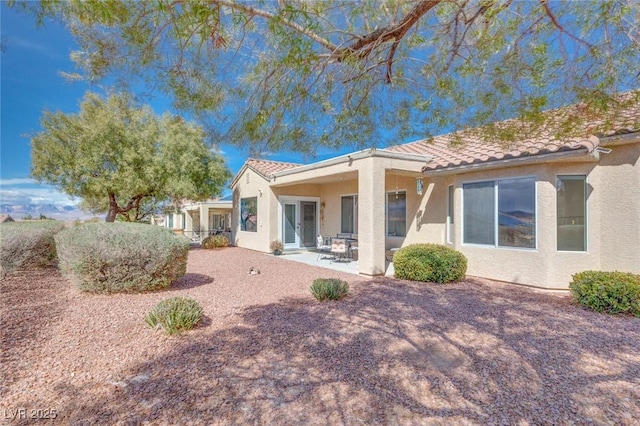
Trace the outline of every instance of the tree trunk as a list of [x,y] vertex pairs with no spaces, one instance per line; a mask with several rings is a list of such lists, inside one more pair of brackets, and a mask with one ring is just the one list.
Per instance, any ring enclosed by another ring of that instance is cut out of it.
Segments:
[[119,207],[116,200],[115,195],[116,194],[110,193],[109,194],[109,210],[106,217],[105,222],[115,222],[115,220],[119,211]]

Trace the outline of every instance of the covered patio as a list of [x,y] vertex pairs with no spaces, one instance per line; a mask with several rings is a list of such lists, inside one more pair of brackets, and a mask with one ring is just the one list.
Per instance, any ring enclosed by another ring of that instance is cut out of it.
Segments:
[[[303,251],[291,252],[289,253],[285,251],[280,257],[282,259],[306,264],[323,268],[330,270],[348,273],[358,275],[358,261],[354,260],[343,260],[333,261],[327,253],[320,256],[314,251]],[[393,262],[386,261],[385,274],[383,275],[393,277],[394,275]]]
[[[269,187],[276,201],[273,211],[276,220],[271,222],[272,232],[283,242],[285,250],[296,252],[290,259],[318,266],[368,275],[387,275],[389,267],[385,254],[389,249],[404,246],[408,229],[421,226],[416,221],[415,212],[419,210],[423,201],[421,195],[416,194],[416,181],[422,177],[421,169],[428,159],[424,156],[370,149],[337,158],[273,173],[269,177]],[[354,236],[358,249],[358,261],[349,262],[344,265],[317,259],[317,254],[296,253],[300,250],[312,250],[316,248],[316,240],[319,234],[323,239],[336,238],[345,233]]]

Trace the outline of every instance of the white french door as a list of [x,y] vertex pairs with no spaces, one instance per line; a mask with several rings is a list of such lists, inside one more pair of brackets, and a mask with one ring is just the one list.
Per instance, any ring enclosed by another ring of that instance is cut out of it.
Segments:
[[282,237],[284,248],[298,248],[300,243],[299,236],[299,222],[298,202],[283,202],[283,213],[282,217],[283,221],[282,226]]

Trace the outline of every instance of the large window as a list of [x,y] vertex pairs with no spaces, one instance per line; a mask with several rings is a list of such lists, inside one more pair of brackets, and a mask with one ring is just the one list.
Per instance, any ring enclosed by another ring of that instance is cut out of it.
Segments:
[[557,194],[557,249],[560,251],[587,251],[586,222],[586,176],[558,176],[556,184]]
[[471,183],[463,185],[463,243],[475,244],[495,245],[503,247],[536,248],[536,218],[535,199],[536,195],[534,178],[518,178],[505,180]]
[[406,192],[395,191],[387,194],[387,236],[398,236],[402,237],[406,236]]
[[241,231],[257,232],[257,197],[251,197],[249,198],[242,198],[240,205],[240,210]]
[[345,196],[341,197],[341,233],[352,233],[357,234],[358,230],[357,215],[358,217],[357,204],[358,199],[356,194],[349,196]]

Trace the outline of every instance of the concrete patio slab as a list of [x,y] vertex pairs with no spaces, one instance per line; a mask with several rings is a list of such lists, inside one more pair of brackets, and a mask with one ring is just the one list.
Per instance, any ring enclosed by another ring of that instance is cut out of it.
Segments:
[[[286,250],[281,256],[282,259],[294,261],[310,265],[324,268],[358,275],[358,262],[354,260],[343,260],[333,261],[329,255],[324,254],[319,258],[317,252],[308,251],[287,253]],[[393,264],[390,262],[386,262],[386,271],[385,276],[393,276],[394,274]]]

